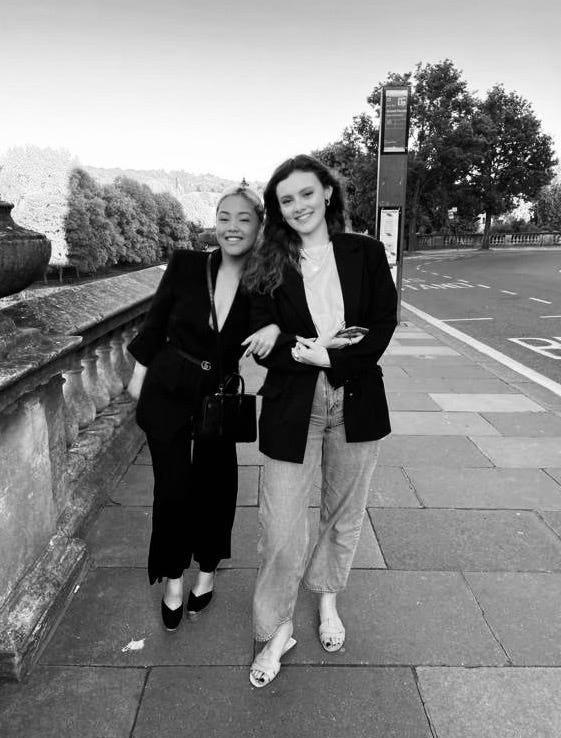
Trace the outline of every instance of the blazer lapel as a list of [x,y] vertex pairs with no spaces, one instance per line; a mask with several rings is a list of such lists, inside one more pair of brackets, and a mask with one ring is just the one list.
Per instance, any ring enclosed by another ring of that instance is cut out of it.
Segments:
[[333,238],[333,248],[343,296],[345,312],[345,322],[347,327],[358,324],[361,285],[363,268],[363,253],[359,246],[350,239],[346,239],[344,234],[335,234]]
[[290,265],[285,268],[283,281],[278,289],[284,293],[296,311],[302,322],[302,332],[305,337],[310,337],[317,336],[317,332],[307,303],[303,279],[300,273]]

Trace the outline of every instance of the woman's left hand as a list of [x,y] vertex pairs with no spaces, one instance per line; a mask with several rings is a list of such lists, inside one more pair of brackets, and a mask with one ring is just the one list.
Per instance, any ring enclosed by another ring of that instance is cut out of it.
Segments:
[[315,339],[307,339],[296,335],[297,341],[295,346],[292,350],[292,357],[298,362],[327,368],[332,366],[326,347],[322,345]]
[[275,344],[277,338],[280,333],[279,327],[275,324],[270,324],[249,335],[242,343],[243,347],[247,345],[245,356],[253,354],[262,359],[268,356]]

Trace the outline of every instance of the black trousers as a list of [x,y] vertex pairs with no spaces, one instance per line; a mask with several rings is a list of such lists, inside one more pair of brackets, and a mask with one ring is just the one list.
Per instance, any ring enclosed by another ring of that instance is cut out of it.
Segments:
[[202,571],[213,571],[221,559],[231,557],[231,533],[235,514],[238,484],[236,445],[230,441],[194,441],[191,448],[191,425],[182,428],[170,441],[163,442],[147,434],[148,445],[151,453],[154,477],[154,494],[152,528],[148,561],[148,576],[151,584],[164,578],[178,578],[189,567],[192,558],[198,562]]

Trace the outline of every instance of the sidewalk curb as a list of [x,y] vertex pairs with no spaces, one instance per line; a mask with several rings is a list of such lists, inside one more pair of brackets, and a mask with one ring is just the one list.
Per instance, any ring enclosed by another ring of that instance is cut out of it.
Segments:
[[[406,314],[406,321],[421,328],[441,342],[492,373],[499,379],[552,412],[561,413],[561,395],[543,386],[531,378],[517,372],[515,368],[511,368],[466,342],[456,335],[452,335],[433,323],[424,319],[402,302],[402,309]],[[502,354],[495,349],[488,348],[495,353]],[[453,329],[455,334],[462,334],[457,329]],[[504,356],[516,365],[521,363],[516,362]],[[559,384],[551,380],[547,380],[554,385]],[[528,372],[538,373],[528,368]]]

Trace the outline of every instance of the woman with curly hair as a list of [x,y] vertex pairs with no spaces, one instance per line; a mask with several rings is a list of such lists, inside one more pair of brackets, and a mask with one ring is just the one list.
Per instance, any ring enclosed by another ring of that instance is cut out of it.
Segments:
[[[249,680],[255,687],[267,686],[279,673],[281,656],[294,645],[292,622],[299,584],[318,594],[319,640],[325,651],[339,651],[345,640],[345,629],[337,609],[337,594],[345,588],[359,538],[369,490],[378,455],[378,440],[390,432],[389,416],[379,361],[396,327],[397,296],[382,243],[367,236],[344,232],[344,204],[340,185],[330,171],[312,156],[300,155],[279,165],[266,187],[264,195],[266,216],[263,243],[249,258],[242,282],[252,293],[252,322],[255,327],[272,323],[278,325],[281,332],[271,353],[257,360],[269,369],[260,393],[263,398],[260,420],[260,449],[265,455],[263,487],[260,498],[261,560],[254,595],[254,636],[266,644],[252,663]],[[308,507],[318,475],[321,479],[320,521],[317,542],[309,552]]]

